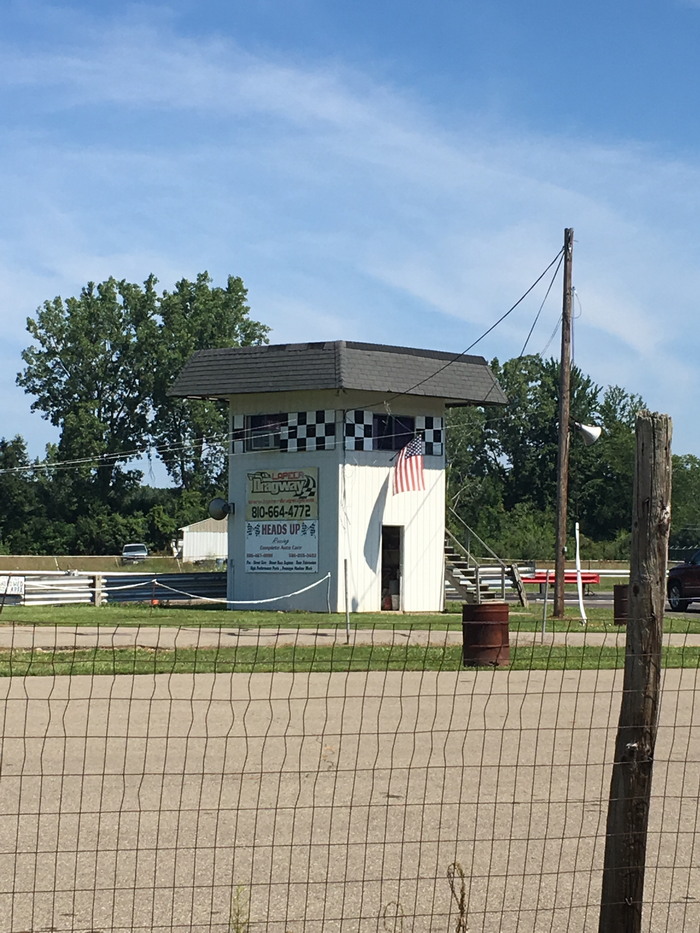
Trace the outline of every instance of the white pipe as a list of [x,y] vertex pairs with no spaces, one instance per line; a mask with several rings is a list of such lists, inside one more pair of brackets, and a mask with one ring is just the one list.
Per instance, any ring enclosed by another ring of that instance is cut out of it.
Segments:
[[575,561],[577,584],[578,598],[581,617],[581,625],[587,624],[587,618],[584,605],[582,580],[581,575],[580,547],[579,532],[579,523],[575,522],[575,542],[576,548]]

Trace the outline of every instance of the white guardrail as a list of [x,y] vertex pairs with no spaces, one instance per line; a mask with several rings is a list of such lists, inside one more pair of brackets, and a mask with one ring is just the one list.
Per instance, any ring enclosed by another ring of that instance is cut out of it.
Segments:
[[101,575],[54,571],[11,571],[0,575],[0,605],[49,605],[72,604],[95,604],[97,595],[99,602],[101,589],[95,579]]

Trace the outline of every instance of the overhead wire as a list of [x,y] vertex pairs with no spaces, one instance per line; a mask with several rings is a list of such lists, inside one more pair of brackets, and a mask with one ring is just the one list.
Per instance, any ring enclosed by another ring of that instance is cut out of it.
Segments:
[[[62,461],[50,461],[36,462],[18,467],[0,468],[0,475],[7,475],[15,473],[77,469],[88,466],[95,468],[138,458],[177,452],[198,446],[218,447],[228,445],[234,436],[239,437],[241,432],[237,430],[216,438],[200,438],[178,444],[155,445],[124,451]],[[522,356],[556,278],[563,259],[564,247],[562,247],[544,270],[508,310],[504,313],[464,350],[454,356],[427,376],[400,392],[396,392],[378,402],[365,406],[370,409],[384,406],[389,411],[388,407],[393,400],[409,394],[438,375],[466,355],[508,317],[527,297],[542,280],[556,263],[556,268],[520,354]],[[484,400],[496,389],[495,380]],[[263,436],[256,433],[257,438]],[[279,432],[270,432],[271,435]]]
[[561,264],[564,252],[563,246],[545,269],[512,306],[503,314],[485,331],[465,349],[430,374],[404,390],[393,394],[381,402],[367,407],[372,408],[382,405],[386,406],[395,399],[411,393],[417,388],[429,381],[466,355],[512,313],[526,298],[540,282],[555,263]]
[[524,344],[519,355],[519,359],[523,356],[533,332],[556,279],[562,264],[564,256],[564,250],[562,249],[559,256],[559,261],[551,279],[550,283],[529,331]]
[[107,466],[123,460],[132,460],[138,457],[149,457],[153,454],[158,455],[167,454],[198,447],[218,447],[224,445],[228,442],[228,436],[224,434],[217,438],[211,438],[203,437],[177,444],[155,445],[123,451],[66,460],[34,462],[23,466],[7,468],[0,468],[0,475],[37,471],[48,471],[78,468],[88,466],[95,468],[102,466]]
[[561,314],[557,320],[555,327],[549,339],[542,350],[540,352],[540,356],[545,356],[548,350],[556,336],[561,324]]

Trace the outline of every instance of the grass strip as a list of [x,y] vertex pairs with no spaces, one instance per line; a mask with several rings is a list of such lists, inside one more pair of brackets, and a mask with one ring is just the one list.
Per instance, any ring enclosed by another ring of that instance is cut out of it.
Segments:
[[[329,647],[303,646],[212,648],[152,649],[143,648],[30,650],[14,649],[0,652],[0,676],[26,677],[33,676],[105,676],[191,673],[244,674],[284,672],[297,674],[308,673],[392,671],[456,671],[462,669],[461,647],[387,646],[339,646]],[[597,670],[621,668],[624,664],[625,647],[537,646],[511,647],[511,664],[496,668],[497,672],[512,670]],[[667,647],[662,651],[662,666],[670,668],[700,668],[700,647]],[[491,666],[469,670],[494,670]]]
[[[152,606],[140,604],[97,606],[6,607],[0,615],[0,627],[14,625],[93,627],[104,626],[233,629],[345,629],[345,614],[265,611],[228,611],[218,608]],[[351,615],[351,630],[421,630],[458,629],[461,624],[461,604],[451,603],[446,613],[365,613]],[[621,627],[613,624],[613,608],[587,608],[588,623],[584,629],[574,608],[566,607],[571,614],[562,620],[546,619],[546,630],[551,633],[574,632],[619,632]],[[509,627],[512,632],[540,631],[542,626],[542,605],[526,609],[512,604],[509,608]],[[700,616],[666,613],[664,620],[664,632],[677,634],[700,634]]]

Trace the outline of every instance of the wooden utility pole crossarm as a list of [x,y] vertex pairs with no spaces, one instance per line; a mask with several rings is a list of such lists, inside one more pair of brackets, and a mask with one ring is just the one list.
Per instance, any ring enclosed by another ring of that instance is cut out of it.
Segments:
[[563,295],[558,431],[555,568],[553,614],[554,618],[564,618],[564,574],[566,563],[566,539],[569,451],[571,324],[572,294],[572,268],[574,233],[573,228],[566,228],[564,238]]
[[657,730],[668,539],[670,524],[671,478],[671,421],[667,415],[639,412],[637,418],[637,454],[633,500],[632,539],[624,679],[610,790],[607,824],[599,933],[641,933],[647,835],[654,754]]

